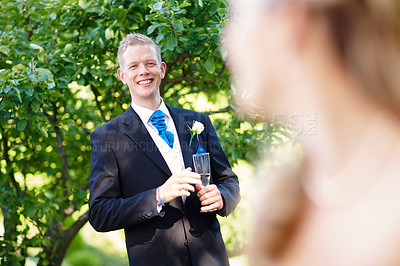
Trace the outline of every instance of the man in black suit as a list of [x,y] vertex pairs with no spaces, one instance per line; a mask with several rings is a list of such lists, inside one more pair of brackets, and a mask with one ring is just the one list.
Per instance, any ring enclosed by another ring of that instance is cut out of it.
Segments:
[[[166,65],[162,62],[160,50],[153,40],[141,34],[129,34],[121,41],[118,52],[119,67],[118,74],[122,82],[128,85],[132,98],[131,106],[126,112],[98,128],[91,133],[92,161],[90,177],[89,220],[92,226],[98,231],[104,232],[124,228],[130,265],[141,265],[145,266],[160,265],[176,266],[185,265],[229,265],[228,259],[216,214],[226,216],[234,210],[240,199],[238,178],[233,172],[218,140],[216,133],[208,116],[193,111],[170,107],[165,104],[160,96],[159,86],[165,75]],[[192,171],[192,155],[204,151],[210,153],[211,167],[211,185],[201,187],[200,176]],[[195,121],[204,126],[204,130],[193,138],[189,129]]]

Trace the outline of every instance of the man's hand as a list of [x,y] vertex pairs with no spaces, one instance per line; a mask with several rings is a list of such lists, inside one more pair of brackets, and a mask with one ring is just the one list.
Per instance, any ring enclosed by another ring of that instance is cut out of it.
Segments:
[[198,190],[198,194],[197,194],[201,202],[202,208],[201,206],[201,211],[208,212],[206,211],[210,211],[221,210],[223,207],[223,200],[221,194],[216,185],[212,184],[209,185],[202,188],[201,185],[196,185],[196,189]]
[[[200,175],[191,171],[193,170],[189,167],[179,173],[172,176],[159,188],[159,193],[163,203],[168,203],[178,197],[185,196],[187,197],[190,196],[190,192],[196,191],[193,185],[201,185]],[[159,196],[157,193],[157,200]]]

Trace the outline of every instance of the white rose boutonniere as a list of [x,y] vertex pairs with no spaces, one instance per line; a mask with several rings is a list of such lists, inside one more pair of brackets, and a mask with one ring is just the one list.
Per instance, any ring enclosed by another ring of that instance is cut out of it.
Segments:
[[204,126],[201,122],[197,121],[193,121],[193,123],[192,127],[188,126],[190,131],[191,135],[189,146],[191,146],[192,141],[195,135],[196,136],[197,136],[202,133],[205,127]]

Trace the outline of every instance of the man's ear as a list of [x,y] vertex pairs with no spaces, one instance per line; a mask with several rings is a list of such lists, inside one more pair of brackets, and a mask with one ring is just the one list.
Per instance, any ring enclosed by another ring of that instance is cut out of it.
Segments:
[[126,83],[125,78],[125,74],[124,72],[120,67],[117,72],[118,74],[118,76],[125,86]]
[[165,62],[161,62],[160,68],[161,70],[161,78],[163,79],[165,76],[166,70],[166,66]]

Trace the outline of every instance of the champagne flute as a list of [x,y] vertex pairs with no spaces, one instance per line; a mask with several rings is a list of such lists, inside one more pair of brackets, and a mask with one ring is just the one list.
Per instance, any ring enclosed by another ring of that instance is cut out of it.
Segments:
[[196,173],[200,174],[202,183],[202,187],[209,185],[210,181],[210,158],[209,153],[202,153],[198,154],[193,154],[193,160],[195,171]]
[[[199,154],[193,154],[192,159],[193,157],[194,168],[196,173],[200,174],[202,183],[202,188],[210,184],[210,174],[211,170],[210,163],[210,158],[209,153],[201,153]],[[211,212],[215,210],[211,210],[209,211],[199,211],[202,212]]]

